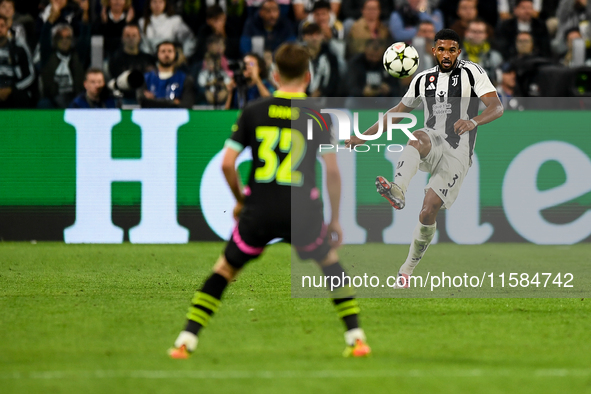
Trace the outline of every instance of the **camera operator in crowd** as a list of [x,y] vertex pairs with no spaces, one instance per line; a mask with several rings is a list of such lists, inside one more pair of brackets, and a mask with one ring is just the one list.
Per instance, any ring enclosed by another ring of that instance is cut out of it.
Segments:
[[164,41],[159,44],[156,49],[157,57],[157,69],[149,72],[145,74],[145,89],[139,100],[141,106],[145,108],[191,108],[195,102],[194,82],[193,78],[182,71],[177,70],[175,66],[178,58],[178,53],[175,44],[169,41]]
[[8,36],[8,19],[4,15],[0,15],[0,108],[24,108],[32,106],[32,93],[30,88],[34,84],[35,76],[35,71],[26,44],[16,39],[10,39]]
[[84,83],[85,92],[82,93],[75,98],[70,105],[69,108],[89,109],[94,108],[117,108],[117,104],[110,91],[105,85],[105,79],[103,71],[97,68],[90,68],[86,73]]
[[133,84],[124,84],[128,86],[116,86],[120,77],[125,81],[131,72],[135,71],[141,74],[141,79],[139,83],[139,87],[143,86],[143,75],[146,73],[155,69],[155,59],[150,55],[139,50],[141,36],[138,24],[127,24],[123,30],[121,41],[122,45],[109,61],[109,76],[115,80],[109,83],[110,88],[120,90],[125,104],[137,104],[136,86]]
[[243,58],[244,65],[234,72],[234,79],[227,85],[228,93],[228,97],[226,101],[225,109],[242,109],[247,103],[260,97],[269,97],[274,90],[273,85],[267,80],[268,72],[265,62],[258,54],[250,53]]

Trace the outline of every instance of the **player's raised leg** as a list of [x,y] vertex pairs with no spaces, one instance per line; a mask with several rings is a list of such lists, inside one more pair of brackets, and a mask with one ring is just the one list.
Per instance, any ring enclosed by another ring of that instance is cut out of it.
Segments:
[[390,182],[382,176],[376,177],[376,186],[378,193],[388,200],[395,209],[403,209],[405,205],[405,195],[410,181],[417,171],[421,160],[427,156],[431,149],[431,142],[429,136],[423,130],[416,130],[413,134],[418,140],[410,140],[401,155],[396,165],[394,181]]
[[428,189],[424,199],[422,208],[419,216],[419,220],[413,232],[413,237],[410,246],[408,255],[404,263],[399,270],[397,286],[403,288],[409,288],[409,278],[413,271],[424,255],[434,236],[436,229],[436,218],[439,211],[443,205],[443,201],[432,189]]

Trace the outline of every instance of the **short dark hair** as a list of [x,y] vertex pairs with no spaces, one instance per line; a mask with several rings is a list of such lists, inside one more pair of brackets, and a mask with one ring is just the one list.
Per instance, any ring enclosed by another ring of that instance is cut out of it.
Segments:
[[485,23],[483,24],[487,25],[486,21],[485,21],[481,18],[479,17],[477,17],[473,19],[468,22],[468,26],[473,23]]
[[456,42],[459,44],[461,41],[459,36],[458,33],[453,30],[449,29],[443,29],[436,33],[434,40],[435,44],[438,40],[451,40]]
[[222,15],[224,15],[224,11],[221,6],[220,6],[216,4],[206,8],[206,19],[213,19],[218,17]]
[[315,2],[313,6],[312,11],[313,12],[319,9],[328,9],[330,12],[331,8],[330,4],[328,1],[322,0],[318,0],[320,1]]
[[302,36],[309,35],[317,34],[322,32],[322,31],[319,25],[315,23],[309,23],[305,24],[302,30]]
[[289,80],[294,80],[303,77],[308,70],[309,72],[310,55],[308,50],[300,44],[292,43],[285,43],[279,47],[275,55],[275,61],[278,71],[282,78]]
[[131,22],[127,23],[124,27],[124,29],[129,27],[136,28],[141,32],[140,26],[135,22]]
[[574,32],[579,32],[577,33],[581,34],[580,28],[575,26],[568,29],[564,32],[564,40],[566,41],[568,37],[568,35]]
[[99,74],[99,73],[103,75],[103,79],[104,77],[104,73],[102,69],[96,67],[92,67],[88,69],[85,74],[85,80],[87,79],[88,75],[93,74]]
[[516,0],[515,3],[515,7],[517,7],[521,3],[526,1],[534,3],[533,2],[533,0]]

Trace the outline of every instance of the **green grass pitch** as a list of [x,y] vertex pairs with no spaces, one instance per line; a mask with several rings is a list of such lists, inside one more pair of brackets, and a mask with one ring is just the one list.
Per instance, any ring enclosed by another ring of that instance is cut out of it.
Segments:
[[[0,393],[13,393],[263,393],[549,393],[591,393],[591,306],[588,299],[499,299],[360,299],[361,319],[374,354],[368,359],[343,359],[340,354],[343,349],[343,329],[328,299],[291,299],[289,248],[285,245],[271,246],[262,259],[251,264],[226,293],[220,311],[201,335],[198,350],[190,360],[170,360],[165,353],[183,325],[188,304],[196,287],[201,284],[224,245],[220,243],[193,243],[185,245],[68,245],[57,243],[0,243]],[[493,250],[498,257],[500,245],[462,246],[442,244],[432,246],[421,264],[446,266],[451,255],[469,260]],[[591,245],[583,244],[568,250],[547,246],[548,257],[554,259],[568,252],[591,256]],[[539,251],[535,245],[512,245],[510,254]],[[408,246],[379,246],[393,255],[405,256]],[[340,253],[345,257],[355,246],[344,247]]]

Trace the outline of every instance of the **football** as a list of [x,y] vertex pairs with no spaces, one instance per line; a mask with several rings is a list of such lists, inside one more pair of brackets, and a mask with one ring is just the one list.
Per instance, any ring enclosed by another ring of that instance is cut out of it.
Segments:
[[415,73],[419,65],[419,55],[417,51],[414,47],[403,42],[398,42],[391,45],[385,52],[383,56],[383,63],[386,70],[389,74],[397,78],[404,78],[410,76]]

